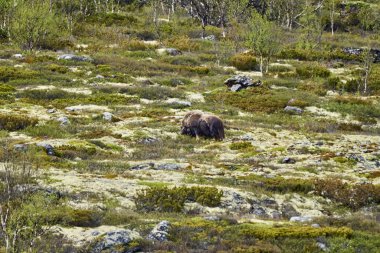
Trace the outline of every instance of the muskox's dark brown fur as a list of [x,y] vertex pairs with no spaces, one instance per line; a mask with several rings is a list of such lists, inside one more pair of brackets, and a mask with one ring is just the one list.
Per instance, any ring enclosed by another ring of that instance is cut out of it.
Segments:
[[202,112],[188,112],[185,116],[182,122],[181,134],[188,135],[194,137],[198,137],[200,136],[208,138],[213,138],[217,140],[222,140],[225,138],[224,131],[224,126],[222,120],[216,116],[207,114],[203,114]]

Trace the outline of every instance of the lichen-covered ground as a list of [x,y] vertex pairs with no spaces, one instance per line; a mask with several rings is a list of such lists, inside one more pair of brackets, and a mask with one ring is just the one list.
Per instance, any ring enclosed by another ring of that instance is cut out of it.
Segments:
[[[1,103],[0,107],[1,137],[8,146],[21,152],[32,152],[39,166],[36,176],[40,187],[64,196],[66,209],[60,215],[66,218],[54,225],[51,231],[65,236],[70,244],[85,251],[107,232],[121,231],[130,237],[122,245],[131,252],[143,251],[212,252],[376,252],[380,247],[380,218],[379,214],[380,192],[380,149],[379,96],[340,95],[323,86],[324,78],[305,78],[296,76],[296,69],[311,62],[278,59],[267,76],[262,77],[256,72],[239,72],[226,64],[219,66],[213,63],[214,51],[210,47],[214,42],[199,40],[190,41],[200,46],[183,50],[183,54],[176,56],[165,55],[155,49],[169,45],[133,40],[134,49],[129,43],[89,43],[85,49],[73,53],[92,57],[87,61],[58,60],[62,52],[47,51],[24,54],[22,58],[12,57],[18,50],[5,46],[1,49],[0,76]],[[207,139],[197,139],[179,134],[181,119],[189,110],[199,110],[217,115],[226,123],[226,139],[220,142]],[[247,75],[263,81],[263,85],[234,93],[223,84],[224,80],[236,74]],[[333,68],[325,61],[322,66],[330,67],[331,76],[347,80],[359,64],[350,62],[339,68]],[[170,222],[170,229],[151,236],[153,227],[163,220]],[[291,99],[291,104],[303,109],[302,115],[283,112]]]

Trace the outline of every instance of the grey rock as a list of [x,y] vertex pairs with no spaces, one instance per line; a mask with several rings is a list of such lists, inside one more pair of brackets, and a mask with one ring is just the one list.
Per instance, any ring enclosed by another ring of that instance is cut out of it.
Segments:
[[317,242],[316,245],[323,251],[328,251],[328,248],[326,244],[321,242]]
[[86,56],[80,56],[72,54],[64,54],[59,56],[58,55],[58,60],[69,60],[81,62],[91,62],[94,60],[90,57]]
[[139,144],[149,145],[152,144],[159,142],[159,139],[151,137],[145,137],[138,141]]
[[291,204],[287,203],[288,204],[283,204],[281,208],[281,212],[283,217],[286,218],[288,218],[300,216],[300,213],[295,210],[295,209]]
[[210,35],[205,37],[202,39],[212,41],[216,41],[216,36],[214,35]]
[[12,55],[13,58],[18,59],[23,59],[24,58],[23,55],[18,53],[19,54],[16,54]]
[[219,221],[222,219],[220,217],[215,215],[210,215],[212,216],[205,216],[204,219],[210,221]]
[[282,161],[283,164],[295,164],[296,162],[296,160],[292,158],[288,157],[285,157]]
[[129,243],[135,239],[135,235],[134,237],[132,230],[121,229],[119,230],[111,231],[106,233],[103,237],[94,247],[92,251],[94,253],[99,253],[103,251],[103,250],[110,249],[116,246],[128,245]]
[[245,89],[249,87],[254,87],[263,85],[261,84],[263,83],[259,80],[255,82],[249,77],[241,75],[236,75],[226,80],[224,83],[226,85],[230,88],[230,90],[235,92],[240,90]]
[[154,167],[154,163],[144,163],[146,164],[142,164],[136,165],[130,168],[130,170],[142,170],[153,169]]
[[102,75],[96,75],[95,79],[96,78],[99,79],[103,79],[106,78]]
[[57,121],[60,122],[61,127],[62,126],[68,125],[70,122],[68,118],[69,117],[63,116],[57,119]]
[[56,109],[49,109],[48,108],[47,113],[50,113],[51,114],[56,112]]
[[293,106],[286,106],[284,109],[284,111],[288,113],[295,114],[299,115],[303,113],[303,110],[301,108]]
[[112,121],[113,117],[113,114],[109,112],[104,112],[103,115],[103,119],[106,121]]
[[312,218],[308,216],[294,216],[292,217],[291,217],[289,221],[292,222],[300,222],[302,223],[307,222],[311,222],[312,220]]
[[365,158],[363,156],[356,154],[349,154],[345,157],[352,160],[355,160],[357,162],[365,162]]
[[253,205],[250,210],[249,213],[253,214],[258,217],[263,218],[269,217],[268,216],[268,215],[263,207],[262,207],[258,205]]
[[378,169],[380,166],[380,161],[379,160],[375,162],[375,165]]
[[173,164],[170,163],[166,164],[159,164],[155,166],[155,169],[158,170],[167,170],[171,171],[178,170],[182,169],[182,166],[178,164]]
[[253,141],[254,139],[254,137],[250,134],[244,134],[243,136],[239,137],[239,140],[246,141]]
[[24,144],[17,144],[15,145],[14,146],[14,150],[18,151],[23,152],[27,151],[28,147],[28,145]]
[[166,100],[166,103],[172,105],[176,106],[191,107],[192,105],[192,103],[188,101],[177,99],[179,98],[170,98]]
[[148,237],[149,240],[157,241],[161,242],[168,241],[169,231],[171,226],[170,222],[166,221],[162,221],[158,224],[157,224],[149,234]]
[[315,228],[319,228],[322,227],[318,224],[315,223],[311,225],[311,227]]
[[235,92],[239,91],[244,88],[241,84],[236,84],[230,87],[231,92],[232,91]]
[[268,198],[263,200],[262,199],[261,204],[264,206],[269,208],[276,209],[278,208],[278,205],[277,203],[274,199],[270,199]]
[[158,54],[166,54],[172,56],[182,55],[182,52],[180,50],[173,48],[161,48],[156,50]]
[[[359,56],[363,54],[365,50],[364,48],[354,48],[350,47],[348,48],[343,48],[343,50],[342,51],[347,54],[352,55]],[[370,55],[371,53],[373,57],[373,62],[376,63],[380,62],[380,49],[371,49],[370,51]]]
[[55,154],[54,149],[52,145],[47,143],[38,143],[37,146],[42,147],[44,148],[47,154],[47,155],[52,156],[56,155]]
[[271,213],[272,219],[278,220],[282,218],[282,216],[280,212],[275,210],[276,211],[274,211]]

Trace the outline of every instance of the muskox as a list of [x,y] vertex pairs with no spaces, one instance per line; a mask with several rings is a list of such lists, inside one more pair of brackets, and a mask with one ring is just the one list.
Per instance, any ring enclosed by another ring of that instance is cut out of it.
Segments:
[[194,137],[200,137],[213,138],[216,140],[222,140],[225,138],[224,131],[224,127],[223,123],[221,119],[214,115],[205,114],[201,112],[193,111],[188,113],[187,113],[182,121],[181,134],[188,135]]

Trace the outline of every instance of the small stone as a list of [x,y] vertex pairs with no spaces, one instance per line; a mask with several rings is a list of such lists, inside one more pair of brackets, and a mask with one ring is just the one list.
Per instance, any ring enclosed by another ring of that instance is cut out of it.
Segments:
[[174,48],[159,48],[161,49],[157,49],[156,52],[161,55],[167,54],[168,55],[175,56],[180,55],[183,53],[179,50]]
[[92,58],[85,56],[80,56],[72,54],[66,54],[58,56],[58,60],[69,60],[83,62],[92,62],[93,60]]
[[320,228],[321,226],[320,225],[315,223],[316,224],[312,224],[311,227],[316,228]]
[[109,112],[104,112],[103,115],[103,119],[107,121],[112,121],[113,117],[113,114]]
[[16,144],[15,146],[14,144],[14,149],[17,151],[24,152],[28,149],[28,145],[24,144]]
[[192,105],[192,103],[188,101],[177,99],[179,98],[170,98],[166,100],[166,103],[169,104],[176,106],[191,107]]
[[44,148],[47,154],[47,155],[52,156],[56,155],[55,154],[53,146],[47,143],[38,143],[37,146],[42,147]]
[[70,123],[69,119],[65,116],[61,117],[56,120],[61,123],[59,124],[62,126],[68,125]]
[[[124,229],[120,229],[120,230],[111,231],[106,233],[102,238],[95,246],[91,252],[95,253],[99,253],[102,252],[107,249],[111,249],[118,246],[122,245],[126,245],[128,244],[135,239],[137,239],[140,237],[136,232],[129,230]],[[116,251],[112,251],[110,252],[114,252]]]
[[178,170],[182,169],[182,166],[177,164],[160,164],[154,167],[156,168],[154,169],[159,170],[169,170],[171,171]]
[[168,240],[169,232],[171,226],[170,222],[166,221],[161,221],[160,223],[155,226],[148,236],[148,239],[156,241],[163,242]]
[[291,217],[289,221],[292,222],[300,222],[302,223],[307,222],[311,222],[312,220],[312,218],[308,216],[294,216],[292,217]]
[[98,79],[102,79],[106,78],[102,75],[96,75],[96,77],[94,78]]
[[283,159],[282,162],[284,164],[295,164],[296,162],[296,160],[292,158],[288,157],[287,157]]
[[323,251],[328,251],[328,248],[326,244],[319,242],[316,243],[319,248]]
[[48,108],[47,113],[50,113],[51,114],[56,112],[56,109],[49,109]]
[[222,219],[220,217],[215,215],[210,215],[212,216],[205,216],[204,219],[210,221],[219,221]]
[[205,37],[202,39],[212,41],[216,41],[216,36],[214,35],[210,35]]
[[21,54],[14,54],[12,57],[16,59],[23,59],[23,55]]
[[375,165],[378,169],[380,166],[380,161],[379,160],[375,162]]
[[303,113],[303,110],[301,108],[293,106],[286,106],[284,109],[285,112],[293,114],[297,114],[299,115]]
[[230,90],[234,92],[241,91],[239,90],[243,89],[243,86],[239,84],[234,84],[236,85],[231,86]]
[[136,165],[130,168],[130,170],[142,170],[153,169],[154,167],[154,163],[145,163],[147,164],[142,164]]

